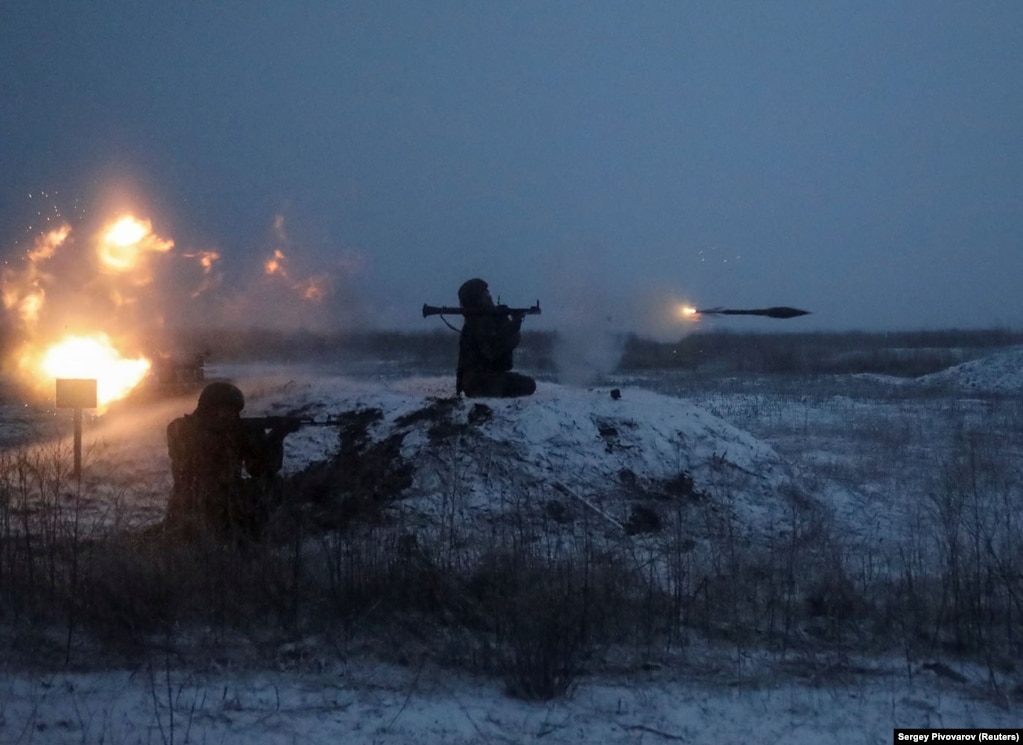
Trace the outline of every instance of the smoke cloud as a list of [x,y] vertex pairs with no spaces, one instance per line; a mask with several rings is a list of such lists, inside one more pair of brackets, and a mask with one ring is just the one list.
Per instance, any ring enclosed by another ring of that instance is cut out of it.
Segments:
[[562,382],[578,385],[592,384],[614,371],[622,356],[626,336],[624,332],[624,318],[616,317],[609,309],[623,307],[618,291],[612,289],[594,273],[594,267],[599,266],[601,257],[599,250],[594,250],[589,257],[579,255],[560,275],[558,295],[558,317],[557,338],[553,352],[555,366]]
[[[265,244],[245,254],[246,260],[228,266],[219,246],[182,246],[143,215],[120,213],[89,220],[51,219],[44,232],[34,231],[28,245],[11,254],[0,268],[3,282],[4,369],[40,392],[51,390],[53,377],[106,377],[129,362],[137,373],[123,383],[125,393],[144,376],[152,360],[189,357],[199,349],[181,349],[181,331],[205,329],[267,329],[281,332],[337,330],[358,322],[361,313],[353,288],[365,267],[355,252],[344,253],[326,267],[312,264],[304,244],[291,238],[280,215],[272,221]],[[83,369],[83,349],[95,356],[96,371]]]
[[307,243],[293,238],[282,215],[275,215],[265,246],[259,250],[260,261],[239,269],[239,282],[233,287],[225,287],[210,300],[207,315],[217,318],[220,325],[264,328],[274,330],[335,331],[348,329],[361,323],[365,315],[357,288],[366,271],[366,261],[355,251],[322,250],[322,246],[310,249]]

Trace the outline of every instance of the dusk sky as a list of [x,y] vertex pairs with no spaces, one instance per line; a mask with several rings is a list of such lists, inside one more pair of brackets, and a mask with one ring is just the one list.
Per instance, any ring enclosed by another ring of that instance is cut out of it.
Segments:
[[[586,318],[652,335],[684,334],[687,326],[669,318],[675,303],[746,308],[790,304],[814,315],[785,321],[728,317],[710,327],[740,330],[813,330],[1023,327],[1023,2],[858,1],[448,1],[232,0],[196,2],[10,0],[0,5],[0,240],[7,260],[17,262],[49,217],[84,223],[131,211],[175,243],[175,250],[217,250],[226,288],[243,284],[286,228],[289,259],[308,274],[330,274],[337,323],[426,330],[440,322],[421,318],[421,304],[454,304],[460,282],[481,275],[503,301],[518,305],[540,301],[545,313],[526,324],[551,329]],[[266,296],[265,309],[287,300]]]

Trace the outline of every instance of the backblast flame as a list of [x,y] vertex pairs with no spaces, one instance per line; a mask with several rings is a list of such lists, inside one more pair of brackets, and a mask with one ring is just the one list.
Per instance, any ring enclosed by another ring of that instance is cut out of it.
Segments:
[[677,306],[676,314],[679,318],[685,320],[697,320],[699,315],[698,311],[694,306],[683,304]]

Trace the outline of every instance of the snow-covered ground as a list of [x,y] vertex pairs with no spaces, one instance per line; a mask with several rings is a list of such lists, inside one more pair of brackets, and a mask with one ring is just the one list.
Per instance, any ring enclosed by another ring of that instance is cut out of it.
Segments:
[[951,389],[979,393],[992,393],[1019,394],[1023,389],[1023,349],[1013,348],[980,359],[967,362],[921,378],[918,384],[941,386]]
[[168,672],[159,668],[78,674],[4,675],[0,680],[0,731],[5,743],[59,745],[90,743],[214,743],[226,745],[303,745],[307,743],[402,745],[481,743],[695,743],[701,745],[737,743],[891,743],[894,728],[1005,728],[1021,726],[1020,714],[992,701],[971,696],[972,685],[952,683],[926,671],[909,677],[904,670],[884,668],[801,677],[756,679],[724,671],[711,673],[689,670],[687,666],[583,680],[570,698],[549,703],[529,703],[507,697],[497,684],[423,666],[402,668],[355,659],[304,672],[249,671],[204,673]]
[[[933,466],[964,429],[997,431],[1023,451],[1021,403],[1006,394],[1023,390],[1023,355],[1017,350],[961,365],[925,380],[813,382],[800,389],[698,387],[680,380],[631,381],[591,388],[542,383],[532,398],[508,401],[452,401],[450,378],[403,377],[373,380],[244,367],[211,371],[236,379],[248,396],[246,415],[299,413],[321,419],[352,411],[379,410],[365,430],[372,442],[396,437],[413,476],[392,508],[417,525],[429,526],[442,515],[482,524],[509,509],[539,511],[552,502],[595,520],[614,539],[644,541],[626,530],[637,503],[657,510],[683,473],[692,478],[684,496],[729,513],[750,541],[782,529],[794,511],[824,513],[837,520],[852,544],[869,553],[914,524],[920,493],[930,487]],[[906,657],[857,658],[844,653],[771,655],[740,647],[715,647],[694,641],[681,651],[652,655],[648,663],[617,670],[610,664],[581,676],[570,698],[541,704],[509,698],[498,681],[440,668],[426,658],[400,665],[355,647],[329,655],[311,645],[272,671],[212,663],[201,670],[180,669],[157,658],[141,669],[32,673],[0,664],[0,743],[380,743],[591,743],[888,742],[894,727],[1023,727],[1017,671],[993,680],[990,668]],[[194,400],[185,398],[110,413],[86,423],[86,467],[83,480],[88,519],[101,523],[115,515],[141,525],[158,520],[170,484],[163,429],[170,419],[193,409]],[[338,447],[337,429],[308,426],[287,439],[286,470],[293,474],[330,459]],[[932,389],[940,383],[946,395],[914,394],[906,388]],[[996,399],[977,399],[977,391],[1000,393]]]

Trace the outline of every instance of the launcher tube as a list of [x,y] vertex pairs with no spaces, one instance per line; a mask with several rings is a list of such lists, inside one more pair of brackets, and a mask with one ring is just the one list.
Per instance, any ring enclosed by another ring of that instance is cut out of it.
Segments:
[[500,316],[509,315],[514,316],[539,315],[541,311],[538,300],[535,305],[525,308],[515,308],[501,305],[485,308],[466,308],[460,307],[423,305],[422,313],[424,318],[435,315],[460,315],[464,316],[477,315],[489,315]]

